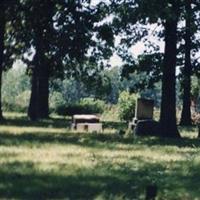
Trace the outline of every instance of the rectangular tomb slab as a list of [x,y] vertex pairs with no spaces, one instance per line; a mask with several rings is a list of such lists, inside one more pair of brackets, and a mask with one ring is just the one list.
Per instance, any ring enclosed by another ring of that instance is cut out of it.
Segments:
[[73,122],[74,124],[81,123],[99,123],[100,120],[98,116],[94,115],[73,115]]
[[76,126],[75,130],[79,132],[91,132],[89,133],[96,132],[102,132],[103,128],[102,127],[102,123],[77,123]]

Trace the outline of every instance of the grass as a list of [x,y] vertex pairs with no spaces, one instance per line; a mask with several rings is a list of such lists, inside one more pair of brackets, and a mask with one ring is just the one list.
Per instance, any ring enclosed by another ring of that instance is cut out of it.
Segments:
[[31,122],[22,114],[6,114],[7,121],[0,124],[0,199],[94,199],[98,200],[127,199],[144,199],[145,195],[145,190],[148,185],[155,184],[158,188],[158,194],[157,199],[175,200],[184,199],[182,200],[200,199],[200,156],[200,140],[196,139],[197,133],[195,127],[187,128],[179,128],[183,137],[181,140],[171,139],[161,139],[153,137],[139,138],[124,138],[114,133],[116,128],[125,128],[125,124],[118,122],[105,122],[104,126],[107,130],[102,134],[72,133],[69,128],[70,123],[68,118],[63,118],[55,117],[48,120],[37,122]]

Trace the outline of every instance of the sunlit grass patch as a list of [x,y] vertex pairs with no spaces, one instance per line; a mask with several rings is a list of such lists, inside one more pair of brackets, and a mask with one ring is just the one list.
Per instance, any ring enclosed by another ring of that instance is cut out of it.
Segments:
[[7,121],[3,122],[0,127],[0,198],[5,199],[106,199],[144,199],[146,187],[151,184],[157,185],[158,189],[158,195],[157,199],[199,199],[200,195],[200,189],[197,187],[200,183],[200,141],[195,138],[196,131],[195,126],[189,129],[181,128],[180,130],[184,138],[179,140],[175,139],[163,139],[154,137],[136,138],[125,138],[115,133],[120,128],[125,129],[126,124],[118,122],[109,122],[105,124],[106,130],[103,134],[95,133],[82,133],[72,132],[69,127],[70,123],[69,118],[61,118],[57,117],[37,122],[30,122],[25,115],[7,114]]

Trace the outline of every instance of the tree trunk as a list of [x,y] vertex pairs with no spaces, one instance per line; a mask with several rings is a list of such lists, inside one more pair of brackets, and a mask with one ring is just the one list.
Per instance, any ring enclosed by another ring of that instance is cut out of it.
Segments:
[[177,50],[176,46],[177,42],[177,23],[178,19],[175,17],[171,17],[166,20],[165,25],[165,47],[164,64],[163,69],[162,88],[162,92],[161,111],[160,120],[162,131],[162,136],[165,137],[180,137],[177,127],[176,120],[176,60]]
[[2,107],[2,74],[3,70],[4,54],[4,43],[5,27],[5,10],[4,1],[2,0],[0,4],[0,120],[4,119],[3,118]]
[[36,54],[34,58],[34,63],[35,67],[33,71],[32,80],[32,85],[31,96],[28,114],[31,120],[35,120],[39,119],[48,118],[49,114],[49,101],[48,103],[49,97],[49,76],[48,67],[46,64],[45,51],[42,28],[38,25],[35,29],[36,37],[36,47],[35,45],[36,50]]
[[185,44],[185,64],[183,74],[183,106],[182,111],[181,120],[180,124],[188,126],[192,124],[191,115],[191,5],[190,1],[186,0],[186,25]]
[[32,121],[33,120],[48,118],[49,114],[49,77],[48,68],[46,67],[42,57],[43,54],[39,51],[40,52],[36,53],[35,60],[35,67],[33,70],[32,78],[31,83],[32,83],[31,94],[30,102],[28,111],[28,115]]
[[39,97],[38,95],[39,101],[39,117],[42,118],[48,118],[49,114],[49,75],[47,66],[46,66],[44,62],[42,67],[41,65],[41,68],[39,78]]
[[38,101],[38,91],[39,79],[38,79],[36,66],[34,66],[33,72],[31,80],[31,96],[28,110],[28,114],[29,118],[33,121],[37,120],[39,116],[38,115],[39,108]]
[[[35,75],[33,76],[32,83],[32,99],[30,100],[30,111],[34,109],[35,106],[35,111],[32,111],[34,114],[35,119],[48,118],[49,114],[49,69],[47,57],[45,54],[49,49],[49,41],[47,35],[48,30],[49,32],[48,26],[49,20],[53,17],[53,13],[51,11],[51,6],[53,5],[52,1],[46,0],[42,2],[40,1],[34,1],[34,4],[35,12],[37,12],[37,17],[36,15],[33,21],[33,27],[35,35],[34,41],[35,43],[36,54],[34,60],[35,58]],[[31,103],[31,101],[36,101],[34,102]],[[53,27],[53,23],[52,21],[52,25]],[[33,77],[36,76],[36,78]]]

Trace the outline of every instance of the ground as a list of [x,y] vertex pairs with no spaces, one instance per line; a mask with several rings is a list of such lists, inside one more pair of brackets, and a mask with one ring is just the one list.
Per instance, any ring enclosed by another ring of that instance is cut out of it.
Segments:
[[57,117],[39,122],[29,122],[25,115],[21,114],[6,114],[7,121],[0,124],[0,199],[83,199],[110,200],[115,199],[119,200],[124,199],[144,199],[146,187],[149,185],[156,185],[158,189],[158,194],[157,199],[184,199],[182,200],[200,199],[200,142],[197,138],[197,131],[195,127],[187,128],[179,128],[183,138],[179,140],[175,139],[161,139],[153,137],[139,138],[125,137],[117,134],[115,129],[126,128],[125,124],[118,122],[105,122],[104,126],[106,129],[104,134],[84,134],[71,132],[69,128],[69,118],[63,118]]

